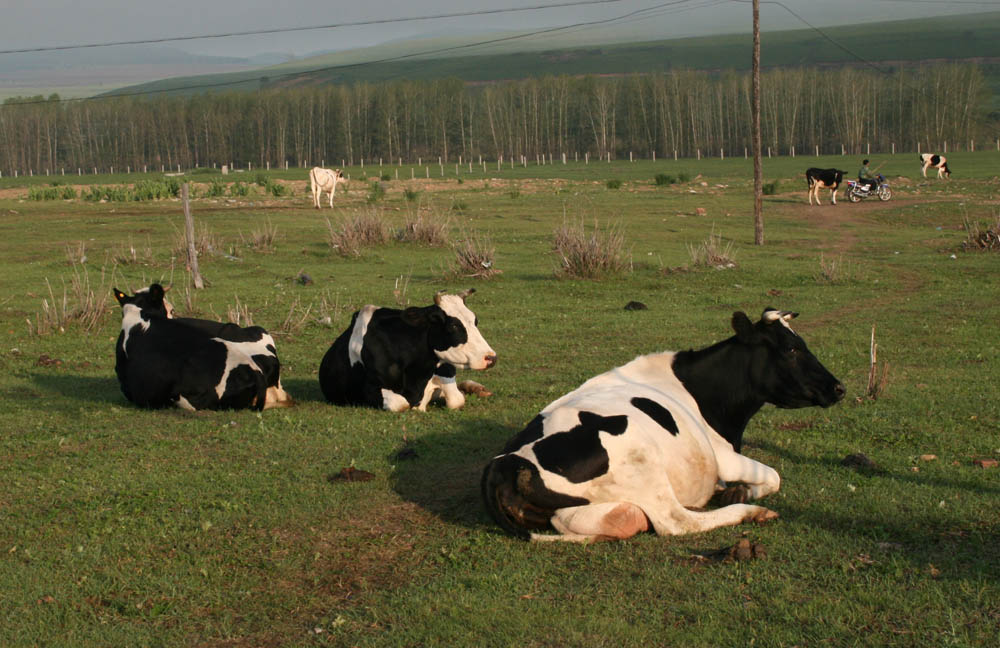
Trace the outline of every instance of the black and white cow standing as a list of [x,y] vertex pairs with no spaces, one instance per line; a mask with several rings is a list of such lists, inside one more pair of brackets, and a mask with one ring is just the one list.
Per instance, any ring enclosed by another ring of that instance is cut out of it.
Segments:
[[845,172],[834,168],[830,169],[810,168],[806,170],[806,175],[809,197],[808,195],[809,204],[812,205],[812,201],[815,196],[816,205],[820,205],[819,190],[822,188],[830,189],[832,193],[831,196],[831,203],[836,205],[836,195],[840,185],[843,181],[843,176]]
[[470,289],[456,295],[437,293],[432,306],[407,308],[403,310],[367,305],[354,314],[350,325],[336,340],[324,356],[319,369],[320,386],[326,399],[338,405],[364,405],[398,412],[413,408],[424,411],[432,398],[443,397],[448,408],[461,408],[466,400],[463,391],[489,397],[489,392],[473,381],[455,382],[456,369],[465,368],[479,370],[488,369],[496,363],[497,355],[478,330],[478,319],[465,303],[466,297],[476,291]]
[[116,371],[122,391],[128,400],[142,407],[155,408],[174,406],[189,410],[212,409],[263,409],[266,403],[268,386],[263,370],[253,359],[243,343],[229,341],[168,317],[164,301],[164,289],[157,283],[130,296],[115,288],[114,295],[122,307],[122,329],[116,345]]
[[[750,418],[767,402],[785,408],[833,405],[844,397],[845,387],[811,354],[802,339],[787,325],[794,313],[767,309],[756,324],[740,311],[731,317],[735,336],[704,349],[646,355],[596,377],[547,406],[485,468],[480,486],[487,509],[503,529],[523,539],[584,541],[627,538],[650,527],[659,535],[686,534],[749,521],[764,521],[778,515],[762,506],[735,503],[710,511],[691,510],[705,506],[721,482],[740,482],[748,486],[734,499],[759,498],[779,490],[780,478],[774,469],[739,454],[743,431]],[[558,535],[534,533],[552,526]]]
[[950,178],[951,173],[945,157],[940,155],[928,153],[924,153],[920,155],[923,177],[927,178],[927,168],[937,168],[937,178]]

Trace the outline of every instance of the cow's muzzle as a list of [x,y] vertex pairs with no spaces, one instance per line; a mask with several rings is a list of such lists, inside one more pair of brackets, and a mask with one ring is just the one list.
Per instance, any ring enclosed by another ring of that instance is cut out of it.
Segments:
[[488,369],[492,367],[496,364],[497,360],[497,356],[495,354],[491,354],[484,357],[485,364],[485,368]]

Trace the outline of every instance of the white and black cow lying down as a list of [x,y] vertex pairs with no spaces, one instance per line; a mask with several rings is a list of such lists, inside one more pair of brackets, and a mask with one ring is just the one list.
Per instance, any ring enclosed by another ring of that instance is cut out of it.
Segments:
[[130,296],[116,289],[114,293],[122,308],[122,330],[116,346],[116,371],[124,395],[136,405],[153,408],[176,406],[186,409],[262,409],[291,406],[294,402],[280,384],[280,366],[273,339],[264,329],[190,318],[173,318],[169,305],[164,299],[165,290],[157,283]]
[[[705,506],[721,482],[740,482],[749,487],[738,490],[736,499],[759,498],[779,490],[780,480],[776,470],[739,454],[745,424],[766,402],[785,408],[833,405],[844,397],[845,387],[811,354],[802,340],[787,324],[797,314],[767,309],[756,325],[741,311],[732,316],[734,336],[704,349],[646,355],[592,379],[549,405],[487,465],[480,484],[487,510],[503,529],[523,539],[584,541],[627,538],[650,527],[659,535],[683,534],[777,517],[776,513],[760,506],[737,503],[709,511],[691,510]],[[557,535],[534,532],[552,527]]]
[[811,206],[814,196],[816,201],[816,205],[820,205],[819,190],[823,188],[832,190],[831,203],[836,205],[836,195],[840,185],[843,181],[843,176],[845,172],[837,169],[828,169],[810,168],[806,170],[806,176],[809,193],[808,199]]
[[476,290],[470,289],[456,295],[437,293],[432,306],[402,310],[368,305],[354,314],[350,325],[336,340],[324,356],[319,369],[319,380],[324,396],[331,402],[341,405],[364,405],[398,412],[413,408],[424,411],[431,400],[442,396],[448,408],[455,409],[464,406],[464,392],[485,396],[491,395],[483,386],[471,381],[455,382],[456,369],[463,368],[478,370],[488,369],[496,363],[497,356],[478,330],[478,319],[465,304],[465,298]]
[[327,169],[320,167],[313,167],[310,172],[310,184],[315,208],[319,209],[322,195],[325,191],[330,194],[329,204],[332,209],[336,186],[340,184],[348,182],[340,169]]
[[935,154],[925,153],[920,155],[920,159],[922,166],[922,171],[923,177],[927,178],[927,168],[937,168],[937,178],[950,178],[951,173],[945,157]]

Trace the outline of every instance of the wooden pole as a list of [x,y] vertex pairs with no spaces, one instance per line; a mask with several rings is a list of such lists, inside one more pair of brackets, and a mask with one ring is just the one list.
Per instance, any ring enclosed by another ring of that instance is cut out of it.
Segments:
[[754,179],[754,236],[756,245],[764,245],[762,206],[762,158],[761,154],[762,144],[760,117],[760,37],[759,14],[759,0],[753,0],[752,7],[753,34],[752,69],[752,104],[751,108],[752,122],[753,169]]
[[198,260],[194,237],[194,224],[189,202],[189,185],[185,181],[181,188],[181,195],[185,220],[185,234],[187,243],[188,259],[188,264],[192,277],[195,289],[204,289],[204,283],[198,267]]

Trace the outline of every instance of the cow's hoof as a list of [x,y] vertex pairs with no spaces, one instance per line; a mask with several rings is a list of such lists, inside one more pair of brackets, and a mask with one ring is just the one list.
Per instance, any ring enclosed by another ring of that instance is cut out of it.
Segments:
[[745,485],[739,484],[734,486],[730,486],[721,491],[718,496],[720,504],[724,506],[726,505],[746,503],[750,500],[750,489]]
[[763,508],[751,515],[747,521],[759,524],[763,524],[778,518],[779,514],[775,511]]
[[481,398],[486,398],[494,395],[482,385],[474,381],[467,380],[457,384],[460,391],[466,394],[473,394]]

